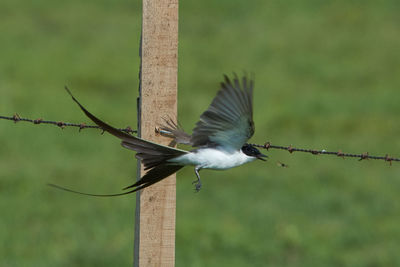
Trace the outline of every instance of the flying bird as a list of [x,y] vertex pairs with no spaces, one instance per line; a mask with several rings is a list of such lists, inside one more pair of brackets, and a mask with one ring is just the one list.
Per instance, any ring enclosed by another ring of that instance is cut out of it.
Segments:
[[121,131],[100,120],[86,109],[72,94],[67,87],[67,91],[85,114],[90,119],[102,129],[122,140],[121,145],[128,149],[136,151],[136,158],[140,159],[147,171],[141,179],[122,190],[131,190],[121,193],[104,195],[83,193],[52,184],[49,186],[76,193],[94,196],[117,196],[129,194],[145,188],[162,180],[188,165],[193,166],[197,178],[193,183],[198,193],[202,185],[199,172],[203,169],[226,170],[259,159],[264,161],[267,156],[263,154],[256,148],[246,142],[253,136],[255,129],[253,118],[253,92],[254,82],[245,76],[240,79],[235,75],[232,80],[225,75],[219,91],[206,111],[202,114],[193,131],[192,135],[187,134],[175,123],[171,120],[165,120],[166,124],[160,127],[162,134],[172,137],[174,143],[180,143],[193,146],[194,150],[188,151],[162,145],[136,137]]

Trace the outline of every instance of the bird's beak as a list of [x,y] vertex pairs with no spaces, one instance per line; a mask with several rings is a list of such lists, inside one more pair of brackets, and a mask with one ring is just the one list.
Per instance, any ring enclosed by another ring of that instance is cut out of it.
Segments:
[[258,157],[256,158],[263,161],[267,161],[267,160],[263,158],[268,158],[268,156],[261,153],[255,157]]

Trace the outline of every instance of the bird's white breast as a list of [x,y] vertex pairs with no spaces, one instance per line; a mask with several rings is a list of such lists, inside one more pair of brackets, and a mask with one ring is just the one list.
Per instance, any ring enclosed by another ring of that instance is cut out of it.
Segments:
[[257,158],[248,156],[241,151],[227,151],[214,148],[204,148],[196,151],[185,154],[174,159],[170,160],[170,162],[179,163],[183,165],[190,165],[201,166],[201,168],[215,169],[220,170],[232,168],[243,164],[249,162],[253,161]]

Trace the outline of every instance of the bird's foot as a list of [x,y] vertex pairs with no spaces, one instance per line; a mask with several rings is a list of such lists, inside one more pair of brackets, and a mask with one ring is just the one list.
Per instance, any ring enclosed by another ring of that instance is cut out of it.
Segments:
[[200,180],[201,179],[199,179],[194,181],[191,183],[195,185],[195,189],[194,189],[196,193],[199,192],[202,186],[202,184]]

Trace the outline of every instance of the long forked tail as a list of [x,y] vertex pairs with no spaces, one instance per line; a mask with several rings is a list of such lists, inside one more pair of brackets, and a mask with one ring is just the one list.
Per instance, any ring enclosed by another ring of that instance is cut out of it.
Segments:
[[133,184],[122,189],[124,190],[128,189],[133,188],[132,190],[125,192],[113,194],[95,194],[82,192],[74,190],[57,185],[49,183],[48,185],[55,188],[65,191],[74,193],[88,196],[103,197],[110,197],[127,195],[135,192],[145,188],[156,183],[178,171],[185,166],[177,165],[165,165],[165,164],[153,168],[144,175],[140,180]]
[[84,195],[103,197],[118,196],[129,194],[145,188],[160,181],[176,172],[184,166],[180,165],[169,165],[168,160],[182,155],[189,152],[161,145],[133,136],[119,130],[109,125],[96,117],[85,108],[79,102],[72,94],[66,86],[66,91],[70,94],[72,98],[79,106],[85,115],[104,130],[117,137],[122,140],[122,146],[137,152],[136,157],[142,161],[145,170],[149,170],[142,178],[135,183],[123,189],[124,190],[131,188],[135,188],[127,192],[112,194],[93,194],[81,192],[73,190],[53,184],[48,184],[51,186],[66,191]]
[[49,183],[48,185],[55,188],[65,191],[74,193],[88,196],[103,197],[110,197],[127,195],[135,192],[145,188],[156,183],[169,176],[176,172],[184,166],[178,165],[167,165],[163,164],[153,168],[144,175],[140,180],[133,184],[122,189],[125,190],[131,188],[135,188],[131,190],[126,192],[111,194],[95,194],[82,192],[74,190],[57,185]]

